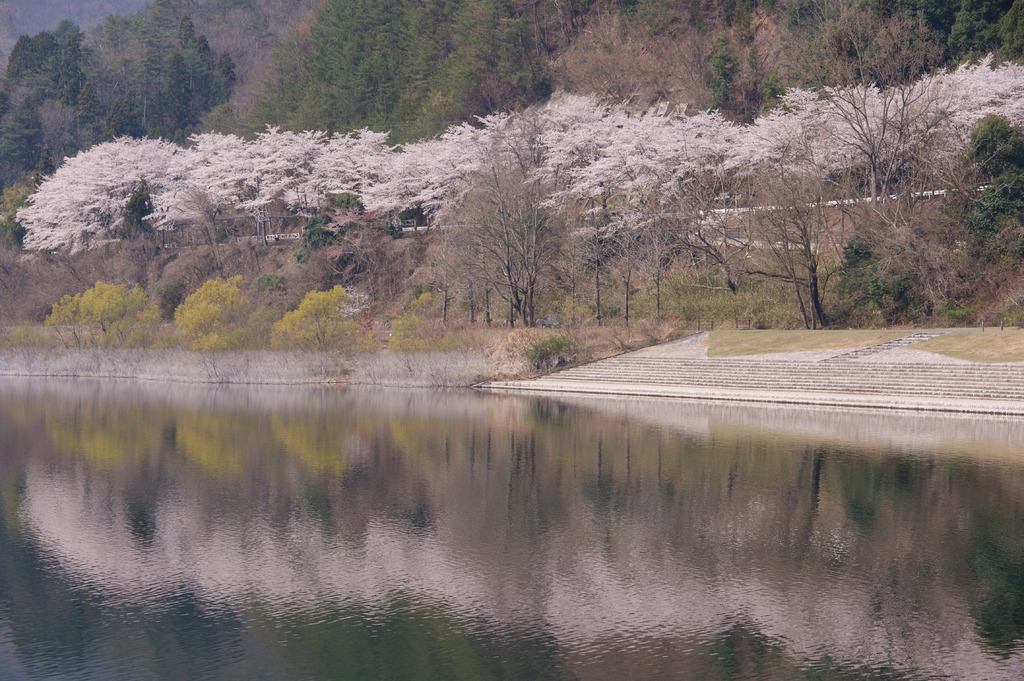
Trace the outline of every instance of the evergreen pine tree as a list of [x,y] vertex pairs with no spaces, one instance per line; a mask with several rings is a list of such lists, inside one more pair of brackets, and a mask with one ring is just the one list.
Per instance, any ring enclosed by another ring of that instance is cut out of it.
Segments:
[[43,180],[51,175],[55,172],[56,168],[52,154],[49,146],[44,144],[40,153],[39,159],[30,177],[30,184],[34,187],[39,187]]
[[145,219],[154,212],[154,206],[152,202],[147,181],[143,177],[131,195],[123,210],[122,217],[122,225],[118,233],[119,238],[130,238],[151,232],[153,226]]
[[103,140],[111,140],[121,136],[142,137],[145,133],[137,103],[136,97],[131,92],[115,99],[112,103],[104,120],[101,136]]
[[194,25],[190,17],[186,16],[181,19],[178,26],[178,44],[181,49],[185,50],[194,49],[197,38]]
[[77,105],[84,82],[85,77],[81,67],[81,35],[77,33],[71,35],[67,44],[62,49],[57,72],[57,94],[60,101],[65,104],[73,107]]
[[2,171],[2,181],[5,186],[16,180],[24,177],[28,169],[32,168],[38,160],[42,143],[42,131],[40,119],[35,109],[27,100],[9,115],[0,129],[0,160]]
[[95,90],[90,82],[87,79],[83,84],[78,96],[78,100],[75,109],[76,120],[80,126],[90,126],[94,124],[100,115],[100,104],[96,97]]
[[17,40],[8,57],[6,77],[10,84],[22,81],[34,74],[41,76],[52,84],[52,79],[56,56],[61,52],[53,32],[43,31],[34,36],[23,35]]
[[191,127],[193,123],[192,100],[192,91],[188,69],[184,58],[180,52],[173,54],[164,77],[165,84],[163,94],[163,111],[166,122],[164,136],[169,139],[176,141],[183,141],[191,132]]
[[214,71],[209,104],[213,106],[227,102],[231,95],[236,81],[235,63],[227,52],[223,52],[218,58]]

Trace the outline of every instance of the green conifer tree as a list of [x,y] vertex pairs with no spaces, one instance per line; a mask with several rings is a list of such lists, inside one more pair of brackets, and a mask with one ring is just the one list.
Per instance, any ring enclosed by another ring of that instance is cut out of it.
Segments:
[[62,48],[57,74],[57,93],[59,101],[73,107],[77,105],[84,84],[85,76],[81,68],[81,35],[76,33],[71,36],[67,44]]
[[50,147],[44,144],[40,153],[39,159],[30,177],[30,185],[37,188],[44,180],[55,172],[56,168]]
[[228,53],[224,52],[218,57],[214,71],[211,88],[210,105],[215,106],[228,101],[231,95],[237,79],[234,61]]
[[90,81],[85,80],[79,93],[75,111],[76,120],[80,126],[91,126],[98,120],[100,113],[100,104],[96,96],[96,92]]
[[110,140],[121,136],[142,137],[145,133],[136,97],[131,92],[114,100],[104,120],[101,136],[103,140]]
[[188,67],[183,56],[180,52],[176,52],[171,58],[164,76],[163,104],[164,122],[163,136],[174,141],[183,141],[190,134],[194,119],[192,107],[192,90]]
[[155,209],[151,197],[147,181],[142,177],[131,195],[122,212],[122,225],[118,232],[119,238],[127,239],[152,232],[152,225],[146,218],[152,214]]

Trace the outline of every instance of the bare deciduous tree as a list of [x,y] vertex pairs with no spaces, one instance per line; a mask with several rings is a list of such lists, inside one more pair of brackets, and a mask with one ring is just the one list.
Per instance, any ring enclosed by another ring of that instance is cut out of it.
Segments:
[[547,193],[539,182],[526,178],[522,168],[496,160],[494,166],[481,174],[477,182],[461,203],[460,213],[467,223],[454,227],[469,250],[480,258],[478,270],[489,278],[488,282],[508,303],[507,323],[513,327],[518,319],[532,327],[536,320],[536,299],[542,280],[550,271],[559,255],[562,232],[557,214],[546,205]]
[[751,224],[749,236],[753,256],[749,273],[786,282],[792,287],[797,304],[806,328],[813,329],[827,326],[830,322],[824,304],[825,288],[840,264],[843,235],[839,234],[839,212],[831,203],[835,195],[835,185],[816,175],[782,172],[761,177],[759,194],[770,207],[760,210]]
[[740,265],[747,252],[748,244],[744,230],[744,220],[747,216],[735,206],[723,201],[723,197],[730,196],[732,178],[723,173],[709,173],[678,188],[673,197],[673,212],[669,218],[675,222],[681,249],[689,252],[694,260],[703,262],[719,269],[723,275],[727,286],[732,293],[737,291],[737,276]]
[[638,236],[638,255],[640,267],[650,278],[654,286],[655,298],[655,318],[660,321],[662,317],[662,284],[665,276],[670,270],[682,247],[679,230],[673,220],[661,215],[656,215],[646,223]]
[[441,217],[449,222],[455,235],[478,260],[477,269],[508,304],[507,322],[511,327],[520,320],[529,327],[535,325],[537,296],[545,278],[551,274],[559,257],[564,233],[561,217],[550,202],[552,191],[550,176],[541,172],[545,158],[543,139],[544,122],[537,116],[526,115],[499,122],[489,144],[466,179],[464,192],[440,212]]

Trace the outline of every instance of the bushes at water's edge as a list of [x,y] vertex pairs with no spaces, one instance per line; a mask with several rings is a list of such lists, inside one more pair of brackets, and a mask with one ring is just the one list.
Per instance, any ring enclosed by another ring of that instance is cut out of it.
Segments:
[[[181,339],[168,332],[159,333],[160,312],[138,286],[114,285],[100,281],[83,293],[65,296],[53,305],[45,324],[54,330],[57,340],[67,348],[105,347],[110,348],[170,347],[183,342],[194,351],[236,351],[267,347],[269,338],[274,348],[281,350],[336,351],[354,347],[357,326],[351,317],[356,311],[348,294],[340,285],[328,291],[309,291],[296,309],[277,319],[280,313],[253,305],[241,292],[242,276],[236,276],[229,279],[214,278],[206,281],[174,310],[174,320]],[[13,345],[37,345],[32,339],[15,338],[7,343]]]
[[526,351],[526,356],[537,370],[549,371],[561,365],[569,363],[575,358],[574,345],[571,338],[561,335],[555,335],[540,340],[528,347]]
[[[629,326],[607,321],[601,326],[587,315],[589,301],[582,290],[575,301],[546,300],[539,306],[560,329],[509,328],[487,324],[488,309],[477,300],[476,316],[457,291],[419,294],[395,318],[375,320],[371,309],[364,309],[366,295],[353,300],[342,287],[308,292],[295,309],[284,314],[260,299],[251,287],[243,296],[241,276],[208,280],[176,305],[174,325],[160,321],[157,309],[138,288],[99,282],[84,293],[66,296],[55,304],[45,326],[27,325],[0,331],[0,346],[12,360],[3,375],[43,375],[67,377],[115,377],[194,382],[293,383],[339,381],[385,385],[458,386],[493,378],[520,378],[579,361],[587,361],[673,338],[696,325],[681,320],[714,311],[739,317],[770,296],[755,290],[743,295],[706,284],[694,287],[681,274],[664,278],[662,311],[678,321],[655,321],[635,317],[651,313],[648,296],[633,289],[634,322]],[[615,312],[617,287],[614,280],[605,287],[602,308],[606,319]],[[761,304],[761,315],[775,307]]]
[[445,336],[445,348],[415,351],[389,350],[367,350],[340,352],[274,351],[264,350],[205,352],[171,349],[63,348],[57,345],[54,338],[45,336],[41,327],[19,327],[9,332],[0,347],[0,376],[44,376],[64,378],[116,378],[203,383],[286,384],[343,383],[391,386],[446,387],[467,386],[490,379],[515,379],[535,375],[538,369],[530,355],[539,349],[571,347],[571,355],[556,353],[564,361],[588,361],[669,339],[682,332],[667,324],[654,325],[642,323],[629,327],[590,327],[563,329],[561,334],[539,329],[467,329]]
[[130,348],[153,346],[153,337],[160,320],[157,306],[150,302],[141,288],[97,282],[93,287],[81,294],[65,296],[53,305],[52,312],[46,320],[46,325],[55,328],[62,343],[68,347],[92,343],[104,347],[123,347]]

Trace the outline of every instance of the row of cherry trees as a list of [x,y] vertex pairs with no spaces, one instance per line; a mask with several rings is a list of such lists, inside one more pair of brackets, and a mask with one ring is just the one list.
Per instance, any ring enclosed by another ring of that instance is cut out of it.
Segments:
[[359,191],[370,176],[366,172],[387,149],[384,134],[363,131],[350,135],[329,136],[321,132],[291,132],[269,129],[252,140],[212,133],[193,136],[187,149],[162,140],[122,138],[96,146],[68,160],[44,182],[17,216],[27,230],[25,248],[33,250],[70,248],[74,250],[100,244],[115,238],[123,220],[123,208],[144,179],[154,208],[149,221],[158,228],[201,218],[204,211],[236,210],[251,216],[257,229],[264,228],[268,207],[279,202],[300,215],[314,215],[325,205],[329,194]]
[[[356,193],[368,209],[385,215],[416,208],[443,226],[449,248],[438,256],[442,285],[498,291],[508,303],[509,320],[533,324],[539,283],[558,257],[571,249],[578,264],[599,280],[602,264],[614,258],[629,271],[646,271],[658,289],[661,275],[683,251],[719,266],[731,288],[738,255],[757,252],[751,270],[790,283],[808,326],[828,323],[822,302],[822,254],[839,254],[844,236],[835,230],[836,214],[853,199],[868,199],[860,214],[871,213],[884,230],[905,229],[914,212],[905,207],[931,189],[953,189],[970,130],[986,115],[997,114],[1016,124],[1024,122],[1024,67],[987,60],[905,84],[788,91],[780,106],[751,125],[735,125],[712,111],[685,117],[660,116],[579,97],[555,97],[548,105],[516,114],[496,114],[454,127],[438,138],[393,148],[384,134],[365,130],[343,135],[270,129],[250,140],[231,135],[195,135],[186,149],[158,140],[123,139],[101,144],[70,159],[42,184],[18,217],[27,229],[26,249],[82,248],[116,238],[126,204],[144,179],[154,206],[150,220],[158,229],[231,210],[249,215],[257,235],[265,231],[269,207],[281,204],[297,215],[316,215],[335,193]],[[736,229],[746,210],[758,233]]]

